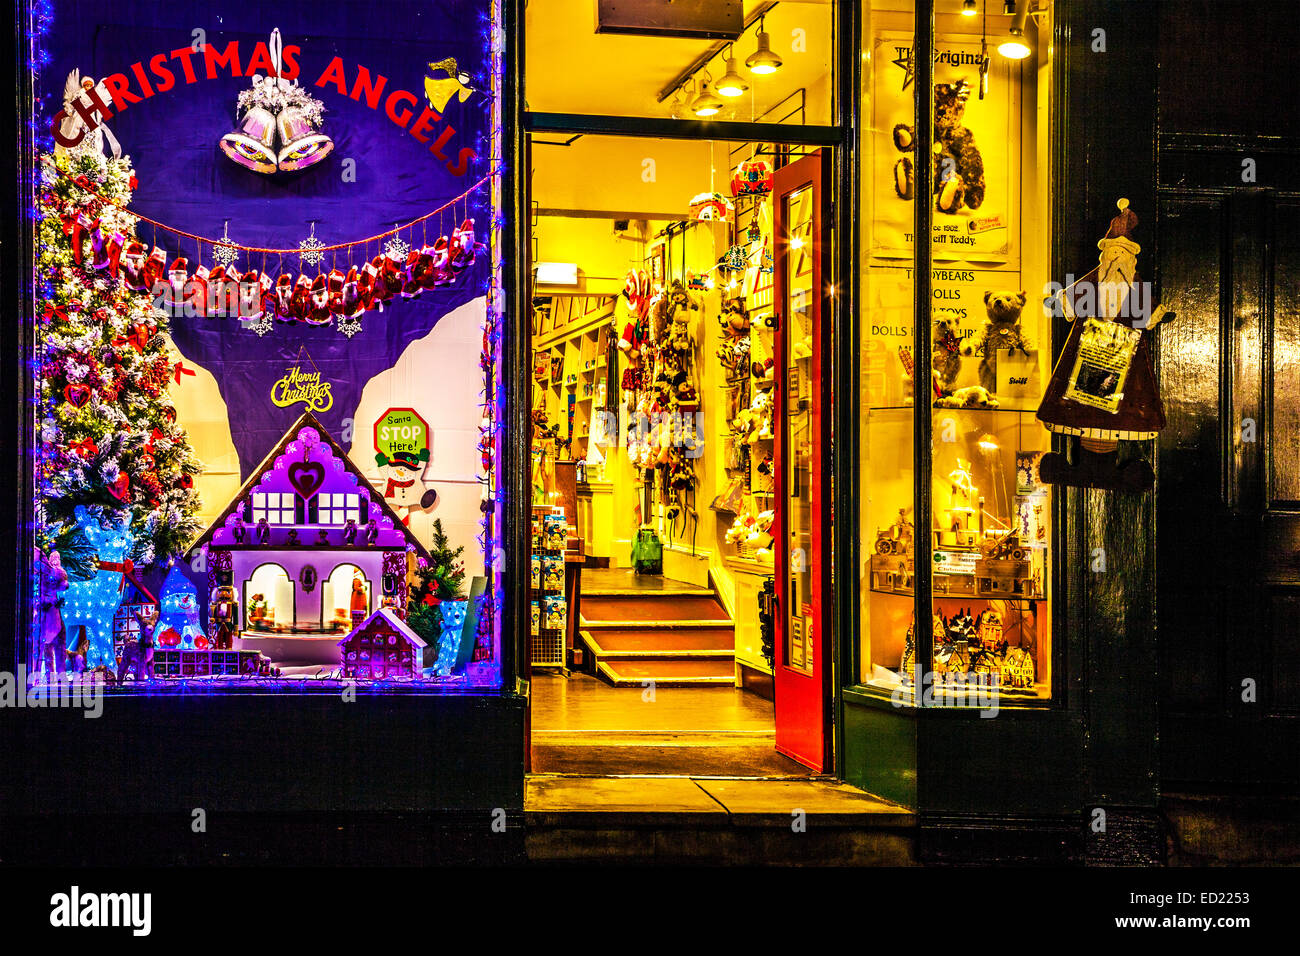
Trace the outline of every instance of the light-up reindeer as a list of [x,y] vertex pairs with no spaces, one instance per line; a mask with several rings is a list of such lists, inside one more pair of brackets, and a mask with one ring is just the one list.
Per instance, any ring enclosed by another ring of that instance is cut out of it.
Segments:
[[103,666],[115,673],[116,665],[112,625],[115,613],[123,598],[125,578],[132,570],[132,564],[125,556],[132,544],[129,511],[119,523],[105,525],[80,505],[75,510],[77,524],[88,542],[97,552],[97,573],[90,580],[70,582],[64,598],[63,617],[69,649],[79,645],[79,626],[85,626],[88,643],[85,666],[88,670]]

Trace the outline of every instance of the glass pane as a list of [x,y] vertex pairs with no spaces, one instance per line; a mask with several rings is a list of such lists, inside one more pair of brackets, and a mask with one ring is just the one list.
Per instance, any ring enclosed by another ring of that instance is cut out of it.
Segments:
[[[615,5],[628,17],[626,27],[605,18],[604,5],[588,0],[530,0],[526,13],[527,108],[532,111],[684,119],[829,125],[833,115],[833,4],[828,0],[783,0],[778,5],[758,0],[706,4],[624,3]],[[706,12],[708,22],[696,22],[693,13]]]
[[940,4],[935,19],[931,217],[931,350],[933,380],[930,565],[932,570],[932,701],[935,705],[988,707],[996,701],[1050,697],[1050,491],[1035,480],[1035,458],[1050,448],[1050,433],[1035,419],[1051,356],[1050,319],[1042,304],[1050,256],[1047,149],[1049,12],[1025,19],[1023,57],[1013,57],[1009,34],[1015,23],[999,2],[969,18]]
[[784,257],[786,300],[780,313],[784,316],[787,354],[785,416],[786,524],[790,557],[788,590],[786,595],[785,662],[790,668],[811,674],[814,666],[814,602],[812,521],[815,505],[812,482],[815,425],[812,356],[814,294],[813,239],[815,190],[808,186],[783,196],[785,222],[789,224],[787,253]]
[[864,117],[860,175],[861,213],[859,223],[862,246],[869,254],[861,271],[862,320],[859,354],[860,462],[859,593],[861,619],[856,678],[863,685],[892,694],[899,703],[912,703],[916,645],[912,628],[916,539],[914,498],[915,446],[913,377],[916,360],[914,341],[914,252],[911,241],[912,203],[897,193],[894,169],[901,155],[894,141],[894,127],[912,125],[910,52],[914,13],[910,0],[872,3],[864,12],[862,89]]
[[[921,118],[932,125],[931,187],[922,198],[917,188],[914,5],[906,0],[874,0],[865,14],[862,40],[864,116],[861,225],[864,250],[862,348],[859,400],[867,410],[862,425],[862,616],[858,680],[910,702],[917,680],[935,703],[985,705],[989,697],[968,696],[970,679],[1008,698],[1050,697],[1050,492],[1035,481],[1035,457],[1050,447],[1050,435],[1034,417],[1051,357],[1050,324],[1040,292],[1051,279],[1048,151],[1050,3],[1027,18],[1022,32],[1028,56],[1015,60],[1007,43],[1014,22],[1001,5],[978,0],[966,16],[962,0],[939,0],[935,5],[933,114]],[[930,363],[933,391],[919,399],[931,404],[930,527],[915,528],[913,369],[922,361]],[[930,205],[930,303],[925,316],[915,316],[915,203],[919,199]],[[932,607],[928,623],[912,622],[915,561],[927,560],[932,570]],[[932,669],[924,675],[913,669],[923,641],[932,641]],[[923,347],[915,345],[915,321],[930,332]]]

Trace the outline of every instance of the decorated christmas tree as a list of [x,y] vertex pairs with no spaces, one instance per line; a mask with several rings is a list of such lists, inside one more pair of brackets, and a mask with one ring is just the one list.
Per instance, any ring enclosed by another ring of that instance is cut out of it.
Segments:
[[442,631],[441,602],[445,600],[459,600],[464,598],[463,587],[465,568],[461,558],[465,547],[450,548],[448,536],[444,531],[440,519],[434,519],[432,526],[432,545],[429,549],[431,562],[415,571],[418,582],[410,588],[407,623],[420,636],[431,643],[436,643]]
[[123,279],[133,263],[138,272],[146,260],[135,234],[136,217],[125,211],[137,182],[128,157],[107,158],[94,148],[43,156],[39,165],[40,186],[37,198],[37,333],[35,374],[40,388],[36,427],[37,450],[38,542],[44,551],[59,550],[72,574],[90,575],[89,553],[77,530],[74,507],[97,506],[117,521],[130,512],[134,564],[143,568],[180,553],[198,529],[193,478],[201,470],[167,393],[185,369],[169,359],[164,340],[169,318],[139,281],[131,289]]

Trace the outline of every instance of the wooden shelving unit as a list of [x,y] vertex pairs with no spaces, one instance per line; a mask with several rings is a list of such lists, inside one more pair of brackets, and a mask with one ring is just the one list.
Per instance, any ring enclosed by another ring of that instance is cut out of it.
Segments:
[[616,296],[575,296],[553,299],[549,312],[553,319],[550,331],[540,331],[534,338],[534,408],[544,408],[549,421],[559,425],[560,439],[570,441],[567,457],[576,460],[585,459],[592,421],[592,410],[604,404],[608,367],[607,356],[614,329]]

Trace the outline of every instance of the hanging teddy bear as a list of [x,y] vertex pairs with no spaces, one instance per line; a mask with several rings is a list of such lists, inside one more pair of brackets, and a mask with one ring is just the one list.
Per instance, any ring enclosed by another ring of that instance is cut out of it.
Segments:
[[[986,188],[983,160],[970,129],[961,124],[972,86],[963,78],[952,84],[937,84],[934,88],[934,165],[933,186],[937,210],[954,215],[964,206],[974,211],[982,205]],[[895,190],[900,199],[911,200],[914,196],[914,169],[912,159],[904,155],[895,165]],[[900,152],[912,152],[915,148],[915,127],[905,124],[897,124],[893,131],[894,144]]]

